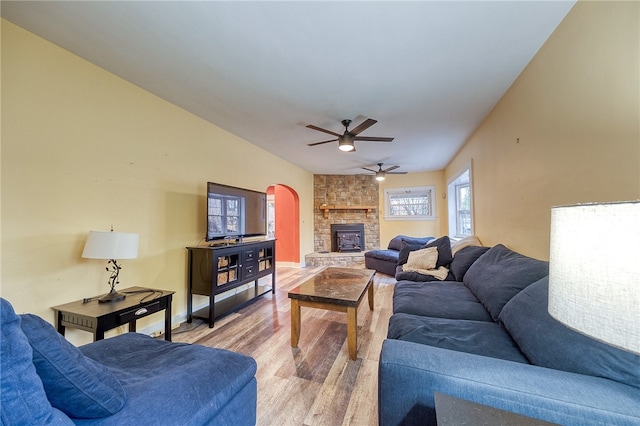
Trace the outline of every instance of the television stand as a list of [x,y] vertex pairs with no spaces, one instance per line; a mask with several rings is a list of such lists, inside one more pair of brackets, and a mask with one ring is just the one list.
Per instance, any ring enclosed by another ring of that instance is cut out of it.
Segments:
[[[193,317],[203,318],[209,322],[209,328],[213,327],[215,319],[241,308],[253,302],[259,297],[269,292],[275,295],[275,240],[264,240],[262,241],[203,247],[187,247],[188,255],[188,279],[187,322],[191,324]],[[210,297],[208,306],[193,313],[193,295],[202,295]],[[271,274],[271,285],[259,285],[259,279]],[[224,294],[252,282],[255,284],[232,295]],[[218,302],[214,297],[219,295]]]

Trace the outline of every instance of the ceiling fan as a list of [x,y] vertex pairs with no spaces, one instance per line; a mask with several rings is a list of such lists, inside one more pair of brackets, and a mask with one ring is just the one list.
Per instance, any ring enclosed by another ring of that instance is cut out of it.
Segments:
[[380,167],[377,171],[364,167],[361,168],[363,169],[374,173],[375,175],[376,180],[380,181],[384,181],[386,173],[393,174],[405,174],[408,172],[393,172],[393,169],[394,170],[400,167],[400,166],[395,165],[387,168],[383,170],[382,167],[383,163],[378,163],[376,164]]
[[368,118],[363,122],[350,131],[348,128],[352,121],[348,119],[342,120],[342,125],[346,128],[342,135],[335,132],[312,125],[308,125],[305,127],[315,130],[330,134],[337,137],[334,139],[313,143],[309,143],[308,146],[313,146],[338,141],[339,143],[339,149],[346,152],[355,151],[354,141],[392,142],[394,138],[390,137],[375,137],[357,136],[362,132],[377,122],[377,120]]

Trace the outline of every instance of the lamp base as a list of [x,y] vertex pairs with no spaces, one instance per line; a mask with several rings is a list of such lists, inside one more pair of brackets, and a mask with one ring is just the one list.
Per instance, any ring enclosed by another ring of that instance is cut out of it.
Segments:
[[100,303],[107,303],[119,301],[125,299],[126,295],[127,294],[117,292],[113,287],[110,293],[109,293],[102,297],[98,299],[99,304]]

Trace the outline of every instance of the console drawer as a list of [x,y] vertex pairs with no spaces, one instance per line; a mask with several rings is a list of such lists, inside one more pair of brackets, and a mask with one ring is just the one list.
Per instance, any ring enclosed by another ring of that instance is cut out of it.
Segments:
[[253,277],[255,274],[255,265],[252,264],[244,267],[244,278],[247,279]]
[[255,250],[253,249],[247,249],[249,250],[244,250],[244,261],[246,262],[250,262],[254,260],[255,258]]
[[146,316],[153,313],[157,312],[161,309],[159,300],[145,305],[122,313],[118,316],[122,325],[129,322]]

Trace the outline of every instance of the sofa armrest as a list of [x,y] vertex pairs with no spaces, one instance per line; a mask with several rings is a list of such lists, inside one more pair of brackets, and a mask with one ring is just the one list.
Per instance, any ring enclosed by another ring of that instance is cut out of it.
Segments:
[[383,344],[379,366],[379,425],[436,424],[434,391],[485,405],[558,424],[601,424],[640,425],[640,388],[636,388],[610,380],[449,350],[397,340],[387,339]]

